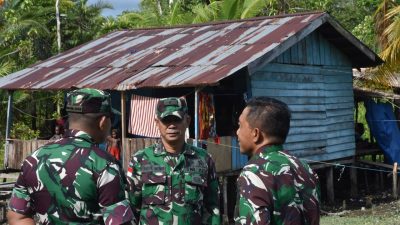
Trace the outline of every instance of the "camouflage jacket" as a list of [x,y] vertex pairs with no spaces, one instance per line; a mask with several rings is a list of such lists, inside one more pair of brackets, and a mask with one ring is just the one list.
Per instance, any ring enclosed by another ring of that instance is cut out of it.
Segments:
[[134,218],[124,191],[125,179],[120,167],[115,161],[112,156],[96,147],[90,136],[84,132],[76,130],[69,130],[65,137],[40,148],[24,160],[19,177],[13,190],[9,205],[10,210],[29,216],[38,215],[40,224],[119,224],[133,220]]
[[300,161],[300,160],[283,151],[282,146],[278,145],[261,148],[251,159],[243,169],[238,179],[238,197],[235,210],[235,224],[270,224],[279,225],[283,224],[300,225],[319,225],[319,220],[320,210],[319,205],[320,193],[317,175],[312,170],[307,164]]
[[200,224],[220,224],[219,199],[219,187],[215,169],[215,165],[211,157],[205,150],[186,144],[182,153],[178,155],[173,167],[168,162],[168,154],[162,144],[160,143],[149,147],[134,154],[128,168],[129,198],[136,215],[137,219],[140,219],[139,223],[152,225],[165,224],[193,225]]

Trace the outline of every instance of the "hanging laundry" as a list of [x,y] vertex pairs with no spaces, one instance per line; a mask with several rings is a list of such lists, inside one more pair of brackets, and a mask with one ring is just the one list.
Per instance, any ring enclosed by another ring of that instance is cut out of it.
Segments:
[[156,112],[155,113],[157,103],[159,99],[157,98],[148,97],[144,96],[132,95],[131,100],[131,109],[128,132],[132,134],[148,137],[159,138],[160,134],[158,129],[154,121],[155,116]]
[[199,118],[199,133],[200,133],[199,137],[204,140],[209,138],[213,138],[217,137],[216,130],[215,115],[215,111],[213,95],[211,94],[201,92],[200,94],[199,92],[199,110],[198,114]]

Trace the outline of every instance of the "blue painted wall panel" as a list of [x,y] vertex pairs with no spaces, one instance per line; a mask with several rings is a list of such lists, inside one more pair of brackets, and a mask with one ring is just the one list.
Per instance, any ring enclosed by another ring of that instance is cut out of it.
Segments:
[[[289,150],[299,155],[308,155],[307,158],[330,160],[351,156],[355,152],[353,111],[354,103],[353,95],[352,70],[350,60],[320,34],[315,32],[304,39],[300,41],[270,63],[256,69],[250,76],[252,96],[268,96],[277,98],[287,103],[292,111],[291,129],[285,147]],[[309,156],[313,149],[318,151],[325,150],[323,154]]]

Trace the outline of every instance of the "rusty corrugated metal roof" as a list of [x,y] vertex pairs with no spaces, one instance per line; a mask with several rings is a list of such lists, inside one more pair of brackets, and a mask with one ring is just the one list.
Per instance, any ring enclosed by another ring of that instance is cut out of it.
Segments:
[[[262,64],[273,59],[265,56],[276,56],[325,23],[332,21],[327,13],[316,13],[296,14],[283,16],[256,18],[247,20],[185,26],[172,28],[163,28],[128,30],[113,32],[98,39],[74,48],[70,50],[0,79],[0,89],[68,89],[73,86],[80,87],[89,87],[102,89],[126,90],[147,87],[165,87],[188,86],[215,85],[222,79],[247,66]],[[372,64],[375,59],[370,59]]]

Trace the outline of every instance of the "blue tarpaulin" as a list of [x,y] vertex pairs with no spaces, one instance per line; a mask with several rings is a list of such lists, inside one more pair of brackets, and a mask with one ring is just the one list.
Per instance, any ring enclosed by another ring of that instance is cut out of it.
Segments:
[[386,163],[392,164],[395,162],[400,163],[400,133],[394,113],[392,105],[388,103],[377,103],[372,100],[365,101],[366,111],[366,119],[371,133],[384,153]]

